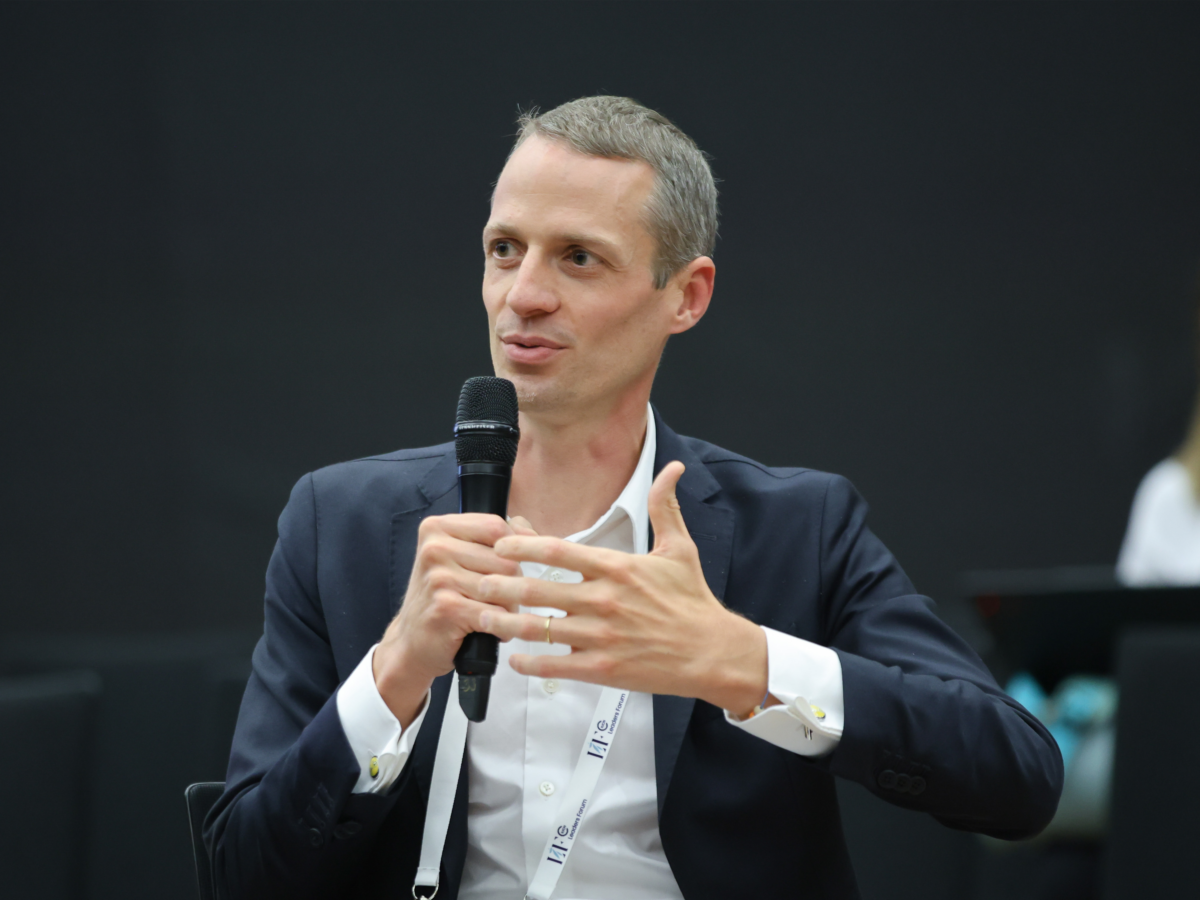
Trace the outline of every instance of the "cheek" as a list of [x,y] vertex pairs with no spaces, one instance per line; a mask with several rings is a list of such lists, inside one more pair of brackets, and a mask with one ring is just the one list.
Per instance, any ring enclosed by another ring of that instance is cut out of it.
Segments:
[[623,305],[618,309],[611,308],[598,310],[599,315],[588,324],[597,344],[604,347],[610,357],[633,359],[652,354],[665,337],[667,325],[655,303],[656,298],[643,296],[633,303]]
[[623,330],[627,335],[636,335],[652,341],[667,327],[662,300],[657,294],[646,291],[641,291],[632,296],[630,301],[623,304],[619,312],[613,316],[613,327]]
[[500,279],[493,273],[487,272],[484,277],[482,287],[482,298],[489,320],[493,322],[504,304],[505,289]]

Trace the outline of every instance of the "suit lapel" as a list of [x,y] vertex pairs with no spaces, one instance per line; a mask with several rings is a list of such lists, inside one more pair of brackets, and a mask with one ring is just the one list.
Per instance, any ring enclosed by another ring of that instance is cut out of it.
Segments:
[[[723,602],[731,557],[734,528],[733,510],[714,502],[721,486],[686,443],[668,428],[655,409],[657,442],[655,464],[655,476],[668,463],[674,460],[682,461],[687,466],[676,491],[684,520],[699,552],[702,568],[710,590]],[[653,698],[653,718],[658,808],[660,819],[678,755],[694,708],[694,698],[655,694]]]
[[418,529],[422,520],[428,516],[444,515],[458,511],[457,482],[457,465],[451,448],[426,474],[417,485],[425,501],[414,508],[395,513],[392,518],[389,575],[389,622],[397,614],[406,590],[415,555]]

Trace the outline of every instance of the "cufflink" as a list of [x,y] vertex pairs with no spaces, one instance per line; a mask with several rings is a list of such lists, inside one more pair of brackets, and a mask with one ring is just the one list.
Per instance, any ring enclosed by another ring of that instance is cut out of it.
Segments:
[[793,704],[796,714],[802,718],[804,717],[805,707],[807,705],[813,717],[820,721],[826,719],[826,712],[815,704],[808,703],[802,698],[798,697],[793,702]]
[[369,769],[370,778],[376,778],[379,773],[378,758],[374,756],[370,758]]

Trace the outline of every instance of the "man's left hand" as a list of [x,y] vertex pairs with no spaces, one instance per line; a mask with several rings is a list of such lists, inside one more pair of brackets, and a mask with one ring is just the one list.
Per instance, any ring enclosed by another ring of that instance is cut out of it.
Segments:
[[[696,546],[686,528],[674,490],[685,466],[677,461],[664,466],[649,493],[649,517],[656,538],[652,552],[642,555],[584,546],[556,538],[518,535],[504,537],[495,543],[495,554],[510,560],[536,562],[582,573],[583,583],[565,584],[523,577],[486,575],[479,586],[490,603],[562,609],[568,615],[551,620],[552,641],[573,648],[569,656],[513,654],[509,662],[518,673],[536,677],[570,679],[639,691],[699,698],[743,717],[761,701],[767,689],[767,643],[761,628],[726,608],[707,587]],[[522,613],[508,613],[498,608],[481,613],[478,630],[505,640],[544,641],[546,617]]]

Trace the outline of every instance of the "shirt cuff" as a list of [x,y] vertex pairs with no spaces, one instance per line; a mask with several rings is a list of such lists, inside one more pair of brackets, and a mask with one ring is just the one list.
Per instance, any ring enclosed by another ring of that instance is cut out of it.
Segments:
[[769,628],[763,627],[768,647],[768,691],[781,703],[764,709],[757,709],[748,718],[739,720],[726,711],[725,716],[729,723],[773,744],[801,755],[815,757],[831,752],[839,742],[844,728],[844,698],[840,659],[832,649]]
[[353,789],[353,793],[379,793],[385,791],[401,773],[408,758],[429,704],[428,693],[418,716],[407,728],[403,728],[380,696],[373,674],[373,659],[376,643],[338,690],[336,703],[340,721],[351,749],[360,766],[360,776]]

